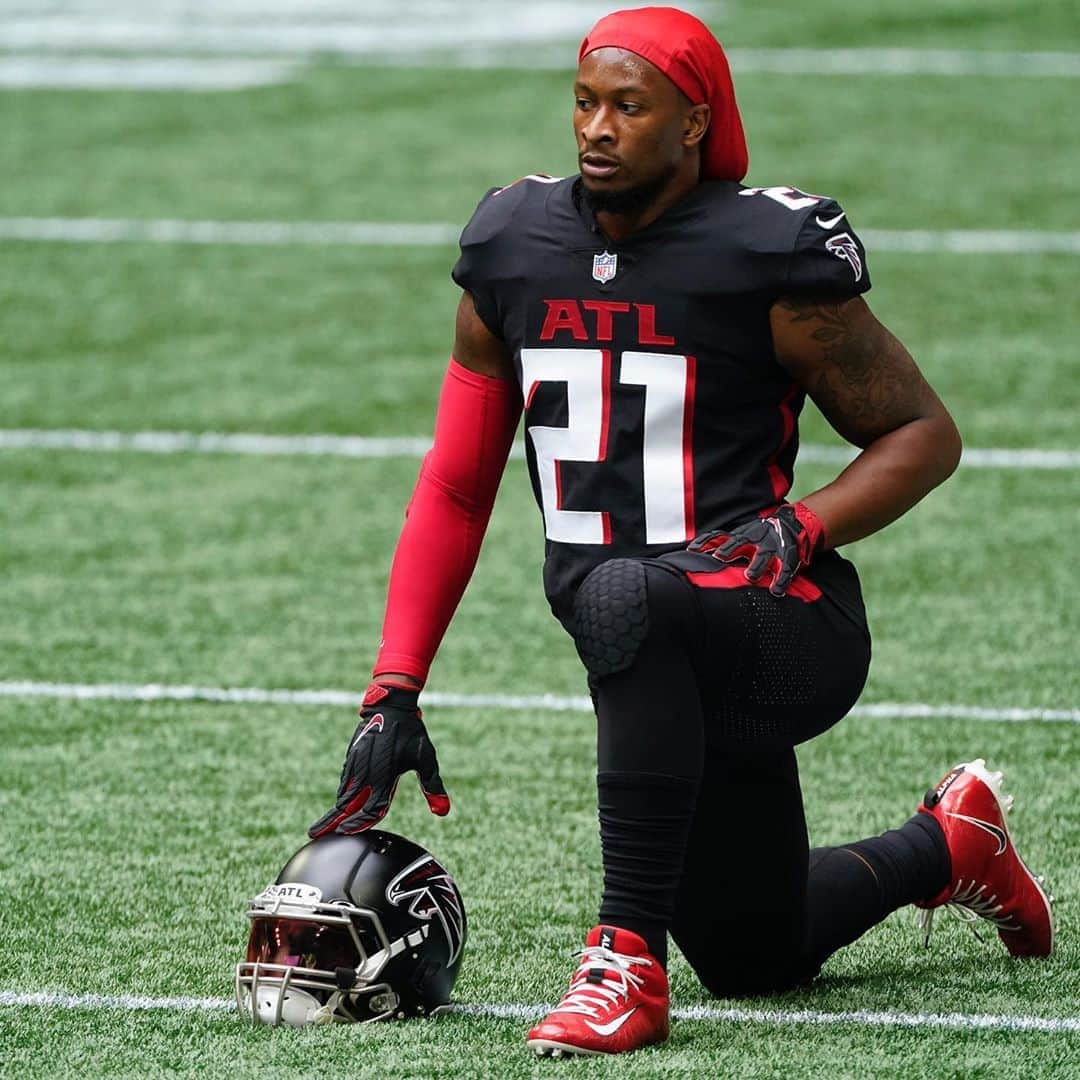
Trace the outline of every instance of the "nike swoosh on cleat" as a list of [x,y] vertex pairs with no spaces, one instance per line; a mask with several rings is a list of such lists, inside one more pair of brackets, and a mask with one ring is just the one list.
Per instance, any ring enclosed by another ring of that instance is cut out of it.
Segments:
[[835,217],[830,219],[822,219],[820,216],[816,216],[816,221],[819,226],[827,230],[832,229],[845,215],[843,211]]
[[987,832],[998,841],[998,849],[994,855],[1001,855],[1006,851],[1008,842],[1007,837],[1003,830],[985,821],[962,814],[947,812],[948,816],[965,821]]
[[604,1036],[610,1036],[617,1032],[633,1014],[637,1010],[637,1005],[635,1007],[608,1023],[603,1025],[598,1025],[586,1020],[584,1021],[586,1025],[599,1035]]

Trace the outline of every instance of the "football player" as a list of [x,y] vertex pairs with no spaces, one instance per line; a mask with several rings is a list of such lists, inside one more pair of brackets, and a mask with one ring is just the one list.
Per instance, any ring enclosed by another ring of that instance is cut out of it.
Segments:
[[[910,821],[883,835],[835,847],[809,849],[794,747],[837,723],[858,699],[868,670],[870,642],[856,569],[837,550],[888,525],[953,473],[962,447],[953,420],[902,344],[876,319],[862,296],[871,287],[866,253],[843,208],[833,199],[784,186],[743,187],[748,155],[725,54],[701,21],[672,8],[646,8],[607,15],[583,41],[572,94],[580,174],[560,180],[537,175],[485,194],[464,232],[453,278],[464,289],[435,428],[392,564],[383,639],[333,809],[311,828],[311,836],[365,829],[384,816],[400,773],[415,769],[434,813],[447,813],[449,802],[417,703],[428,669],[474,566],[516,426],[523,410],[529,473],[546,529],[545,587],[553,612],[574,639],[587,673],[598,722],[598,799],[604,877],[598,916],[563,1000],[526,1038],[538,1054],[614,1053],[661,1041],[668,1035],[667,939],[670,933],[706,988],[723,996],[783,991],[811,981],[829,956],[902,905],[953,906],[991,921],[1013,956],[1047,956],[1053,944],[1050,900],[1016,853],[1006,826],[999,778],[978,760],[958,766],[931,790]],[[794,503],[787,501],[798,445],[798,417],[807,394],[859,455],[833,481]]]

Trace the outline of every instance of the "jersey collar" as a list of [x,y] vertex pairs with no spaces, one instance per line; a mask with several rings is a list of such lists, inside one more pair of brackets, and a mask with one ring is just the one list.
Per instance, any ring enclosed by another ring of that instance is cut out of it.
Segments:
[[570,188],[570,197],[575,214],[589,235],[587,242],[592,244],[603,243],[606,247],[622,249],[661,240],[674,229],[683,227],[702,216],[702,204],[715,182],[705,181],[698,184],[682,198],[667,208],[658,218],[642,229],[629,235],[618,241],[611,240],[603,231],[584,196],[582,179],[578,174]]

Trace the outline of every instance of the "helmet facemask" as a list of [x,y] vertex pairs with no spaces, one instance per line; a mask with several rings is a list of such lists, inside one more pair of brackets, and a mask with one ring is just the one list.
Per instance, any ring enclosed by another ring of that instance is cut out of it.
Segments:
[[299,1025],[339,1022],[366,1022],[399,1016],[400,996],[380,977],[389,962],[408,948],[420,947],[431,928],[426,923],[391,943],[377,912],[342,901],[322,903],[317,890],[305,885],[271,885],[250,903],[247,915],[253,922],[245,961],[236,966],[235,986],[238,1009],[255,1023]]

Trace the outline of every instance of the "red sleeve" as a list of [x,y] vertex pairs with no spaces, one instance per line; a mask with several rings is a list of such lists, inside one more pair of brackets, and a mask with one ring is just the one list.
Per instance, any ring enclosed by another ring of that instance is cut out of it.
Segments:
[[517,383],[472,372],[451,358],[438,403],[433,448],[424,459],[392,562],[382,640],[373,672],[400,672],[425,681],[431,663],[473,571],[523,406]]

